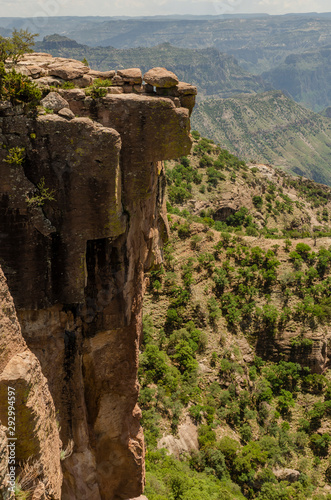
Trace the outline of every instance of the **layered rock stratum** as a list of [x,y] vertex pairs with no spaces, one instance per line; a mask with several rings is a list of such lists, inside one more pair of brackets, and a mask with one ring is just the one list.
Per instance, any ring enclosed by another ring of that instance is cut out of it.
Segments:
[[[7,427],[7,388],[9,384],[16,389],[17,435],[16,460],[23,468],[28,459],[39,466],[33,488],[41,492],[36,498],[108,500],[129,499],[142,495],[144,484],[144,441],[140,422],[141,412],[137,405],[138,389],[137,374],[145,271],[162,261],[162,243],[167,237],[168,228],[164,208],[165,180],[162,160],[177,158],[190,152],[191,145],[189,115],[194,104],[196,89],[185,83],[166,89],[143,84],[136,68],[123,70],[122,74],[93,72],[77,61],[54,58],[46,54],[30,54],[21,61],[19,69],[45,88],[46,108],[36,113],[2,102],[0,108],[1,148],[0,153],[0,263],[4,274],[0,275],[1,310],[0,329],[1,360],[0,390],[1,424]],[[84,88],[96,78],[112,78],[113,82],[104,98],[86,96]],[[73,80],[76,88],[54,92],[48,85]],[[12,148],[21,148],[22,163],[7,162]],[[5,477],[6,471],[2,462],[1,474]],[[3,499],[8,494],[3,486]],[[4,448],[6,435],[2,430]]]

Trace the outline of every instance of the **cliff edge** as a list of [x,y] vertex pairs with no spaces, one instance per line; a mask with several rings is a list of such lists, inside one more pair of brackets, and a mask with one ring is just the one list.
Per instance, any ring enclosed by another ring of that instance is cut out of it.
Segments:
[[[145,270],[162,261],[162,243],[166,238],[168,229],[164,208],[165,181],[162,161],[186,155],[191,147],[189,116],[194,104],[196,89],[187,84],[181,84],[160,68],[148,75],[144,84],[138,69],[123,70],[121,74],[93,72],[77,61],[56,58],[43,54],[30,54],[21,61],[19,70],[32,78],[42,87],[45,97],[38,113],[5,102],[0,105],[1,148],[0,153],[0,263],[14,301],[21,335],[12,350],[1,351],[0,395],[2,411],[0,416],[2,425],[7,427],[6,402],[8,380],[19,394],[22,378],[28,387],[43,388],[45,409],[38,398],[22,398],[16,413],[32,412],[27,440],[36,440],[36,446],[28,448],[23,441],[16,448],[16,462],[21,464],[28,459],[42,463],[34,488],[43,483],[44,492],[32,498],[108,500],[127,499],[141,495],[144,484],[144,444],[137,401],[138,391],[137,373]],[[52,422],[47,452],[55,454],[51,486],[47,486],[48,465],[41,429]],[[105,95],[86,95],[86,85],[107,78],[112,80]],[[73,82],[74,88],[48,88],[56,82],[66,82]],[[28,375],[8,377],[10,373],[24,368]],[[6,345],[10,331],[3,328],[1,340]],[[44,415],[41,424],[38,416],[40,412]]]

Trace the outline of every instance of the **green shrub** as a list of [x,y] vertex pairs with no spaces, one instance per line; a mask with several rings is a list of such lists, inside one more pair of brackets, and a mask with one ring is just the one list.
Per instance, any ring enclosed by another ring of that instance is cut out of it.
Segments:
[[330,434],[326,433],[325,433],[321,435],[319,434],[313,434],[310,438],[310,444],[313,451],[317,456],[325,456],[327,455],[331,438]]
[[209,313],[209,320],[211,324],[211,325],[215,325],[217,321],[220,317],[221,315],[221,311],[215,298],[213,297],[209,299],[207,305]]
[[260,210],[262,208],[263,204],[263,199],[262,197],[257,195],[258,196],[253,196],[252,201],[256,209]]
[[248,226],[246,229],[246,233],[248,236],[252,236],[257,237],[259,234],[258,230],[255,228],[251,226]]
[[93,85],[92,85],[94,89],[102,88],[106,88],[109,87],[113,85],[113,83],[111,79],[102,79],[98,78],[93,81]]
[[228,216],[226,220],[226,225],[234,227],[245,226],[245,227],[251,224],[252,220],[252,216],[249,215],[249,210],[245,207],[241,207],[239,210],[232,215]]
[[200,133],[198,131],[194,130],[192,130],[191,133],[192,137],[196,140],[199,140],[200,136]]
[[17,147],[13,147],[15,148],[10,148],[6,157],[3,161],[9,164],[17,165],[18,166],[22,164],[25,158],[25,148]]
[[203,410],[202,406],[198,405],[194,405],[189,408],[189,413],[191,417],[195,422],[200,423],[201,423]]
[[29,106],[34,107],[38,105],[41,99],[42,95],[39,89],[28,77],[16,72],[13,68],[10,72],[6,73],[0,67],[0,96],[2,100],[7,100],[16,105],[22,103],[28,104]]
[[104,97],[107,95],[107,88],[93,85],[93,86],[86,89],[85,91],[86,95],[91,97],[94,99],[96,99]]
[[252,440],[252,431],[251,427],[248,423],[244,423],[243,425],[239,427],[239,432],[242,440],[247,443],[248,442]]
[[180,239],[185,239],[191,236],[191,231],[189,223],[185,223],[178,226],[178,235]]
[[26,199],[27,203],[29,207],[41,207],[48,201],[57,201],[54,197],[55,191],[45,187],[45,179],[43,176],[40,181],[37,185],[37,186],[39,193],[34,195],[31,197]]
[[283,416],[289,413],[290,408],[294,407],[295,403],[291,392],[282,389],[280,392],[280,396],[278,397],[278,401],[277,408]]
[[61,86],[62,89],[74,89],[75,87],[75,83],[71,81],[65,81]]
[[204,449],[214,445],[216,441],[216,435],[215,431],[213,431],[209,425],[201,425],[198,430],[198,440],[200,449]]
[[184,185],[179,185],[181,186],[170,186],[168,189],[168,194],[170,202],[180,204],[193,197],[192,196],[192,195]]
[[296,252],[305,260],[307,260],[310,252],[311,252],[311,248],[309,245],[302,243],[298,243],[296,246]]

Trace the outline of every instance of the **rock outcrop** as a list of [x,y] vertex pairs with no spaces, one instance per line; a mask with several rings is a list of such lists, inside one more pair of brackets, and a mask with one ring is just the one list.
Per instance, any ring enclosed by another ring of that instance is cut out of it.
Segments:
[[52,56],[46,53],[25,54],[16,67],[16,70],[31,77],[40,88],[55,87],[60,87],[67,83],[77,88],[85,88],[91,86],[95,80],[108,80],[108,94],[117,94],[126,93],[153,96],[158,95],[165,96],[173,101],[176,107],[188,108],[191,115],[195,102],[195,97],[197,93],[196,87],[184,82],[179,82],[177,76],[164,68],[153,68],[143,76],[139,68],[122,69],[116,72],[112,70],[104,72],[92,70],[79,61]]
[[[142,494],[144,483],[144,442],[140,421],[141,413],[137,403],[138,392],[137,373],[145,270],[162,261],[162,242],[166,239],[168,230],[164,207],[165,180],[162,161],[187,154],[192,146],[189,131],[189,108],[181,105],[180,97],[160,97],[154,92],[123,92],[94,99],[86,95],[83,89],[60,90],[63,105],[59,112],[38,114],[27,113],[4,102],[0,110],[1,142],[4,146],[0,151],[0,259],[16,308],[23,338],[6,360],[1,380],[10,377],[31,385],[40,365],[58,418],[63,449],[73,442],[73,453],[62,462],[63,478],[62,493],[55,492],[53,498],[88,500],[135,498]],[[78,62],[33,53],[23,61],[20,69],[33,77],[77,79],[87,76],[94,78],[93,72]],[[138,71],[134,68],[114,76],[118,87],[138,85]],[[32,458],[39,454],[37,423],[31,417]],[[22,163],[7,162],[14,148],[21,148]],[[49,95],[45,102],[59,102]],[[6,426],[3,413],[0,421]]]

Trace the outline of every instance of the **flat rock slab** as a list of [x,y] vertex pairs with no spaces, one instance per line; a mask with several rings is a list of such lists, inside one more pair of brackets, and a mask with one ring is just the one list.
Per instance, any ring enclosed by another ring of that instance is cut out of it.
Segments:
[[89,68],[83,64],[79,64],[77,61],[73,63],[49,65],[48,75],[52,76],[56,76],[61,78],[65,80],[72,80],[77,78],[81,78],[84,74],[89,72]]
[[142,82],[142,74],[140,69],[138,68],[130,68],[128,69],[118,70],[117,73],[122,78],[124,82],[128,82],[131,85],[137,84],[141,84]]
[[175,87],[179,82],[179,78],[172,72],[165,69],[167,68],[156,67],[151,69],[146,73],[145,73],[143,78],[146,83],[151,85],[155,87],[168,88]]
[[111,79],[115,76],[115,72],[114,70],[108,71],[102,72],[104,71],[90,70],[89,69],[88,75],[92,76],[93,78],[104,79]]

